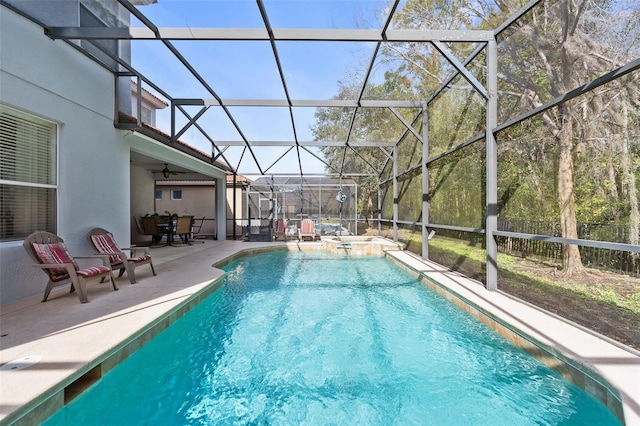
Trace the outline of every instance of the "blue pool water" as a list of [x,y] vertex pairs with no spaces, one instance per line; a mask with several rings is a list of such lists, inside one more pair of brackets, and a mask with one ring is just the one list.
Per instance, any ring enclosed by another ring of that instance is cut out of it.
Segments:
[[603,405],[435,293],[385,259],[282,251],[243,258],[226,266],[226,283],[207,299],[109,373],[77,399],[48,420],[47,425],[294,425],[619,425]]

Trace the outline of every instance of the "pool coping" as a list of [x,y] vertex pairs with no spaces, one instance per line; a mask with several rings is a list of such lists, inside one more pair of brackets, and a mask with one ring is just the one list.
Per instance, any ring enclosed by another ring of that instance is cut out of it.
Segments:
[[517,346],[523,349],[605,405],[623,425],[640,425],[640,352],[535,306],[499,291],[488,291],[482,284],[433,262],[421,259],[408,251],[389,251],[385,252],[387,258],[413,275],[421,278],[422,282],[462,309],[487,325]]
[[[120,291],[111,292],[107,285],[93,285],[88,288],[90,303],[80,304],[75,294],[68,294],[68,289],[53,290],[47,303],[40,303],[41,296],[30,298],[2,307],[1,319],[2,335],[0,342],[0,368],[23,356],[41,352],[43,360],[27,368],[10,371],[0,371],[0,425],[26,425],[39,424],[97,381],[105,374],[203,300],[222,284],[224,272],[211,266],[227,253],[234,253],[244,248],[242,243],[207,242],[206,247],[190,248],[173,247],[154,252],[165,256],[164,261],[154,258],[156,277],[143,268],[137,273],[138,283],[130,285],[126,276],[116,280]],[[213,245],[216,251],[207,250]]]
[[[219,242],[215,251],[203,250],[188,256],[178,255],[157,266],[158,277],[142,274],[137,285],[129,286],[125,277],[117,281],[122,290],[114,293],[104,290],[90,294],[92,303],[80,305],[75,297],[62,297],[55,302],[65,301],[66,309],[72,310],[80,322],[41,337],[45,348],[55,344],[83,345],[70,351],[75,354],[82,348],[84,358],[61,366],[53,377],[43,377],[47,367],[36,366],[22,370],[8,381],[6,375],[0,381],[0,395],[3,402],[17,383],[41,380],[34,389],[15,389],[18,393],[27,391],[26,400],[9,411],[2,402],[0,425],[39,424],[98,380],[110,370],[220,287],[224,273],[219,268],[241,257],[276,250],[321,250],[322,242],[299,242],[275,243]],[[602,402],[626,425],[640,425],[640,353],[526,303],[498,291],[488,292],[481,284],[432,262],[425,261],[409,252],[398,249],[386,249],[382,255],[422,279],[424,283],[551,367]],[[31,353],[38,347],[39,340],[17,349],[0,347],[0,367],[20,353]],[[28,309],[40,310],[54,306],[51,302],[19,306],[2,313],[3,320]],[[102,336],[101,342],[86,343],[86,334],[97,331],[114,330],[118,332]],[[141,290],[141,303],[123,303],[122,299],[133,297]],[[18,331],[27,326],[20,324],[2,324],[3,331],[14,325]],[[87,306],[98,309],[87,320]],[[59,358],[70,355],[68,349],[57,354]],[[525,322],[519,318],[536,318]],[[569,348],[579,342],[578,349]],[[78,333],[83,334],[79,339],[73,336]],[[543,323],[532,326],[537,320]]]

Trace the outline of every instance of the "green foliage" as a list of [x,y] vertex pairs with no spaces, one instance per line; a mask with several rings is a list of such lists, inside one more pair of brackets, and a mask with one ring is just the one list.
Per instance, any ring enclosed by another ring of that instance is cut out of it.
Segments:
[[484,144],[474,144],[432,163],[429,182],[430,206],[431,206],[430,221],[434,223],[478,228],[483,226],[484,222],[485,190],[484,179]]
[[579,200],[577,207],[577,221],[592,223],[619,223],[624,214],[625,206],[624,200],[617,196],[617,186],[615,181],[610,180],[607,174],[597,172],[614,168],[612,155],[581,157],[576,160],[576,199]]
[[[639,73],[635,72],[560,107],[547,110],[498,134],[498,212],[503,218],[555,222],[560,218],[558,182],[561,135],[567,130],[573,151],[572,175],[563,177],[572,180],[576,220],[581,222],[630,223],[631,212],[638,202],[629,191],[629,176],[634,176],[636,187],[640,189],[640,106]],[[498,112],[500,121],[508,120],[539,106],[608,71],[616,64],[631,60],[638,50],[624,40],[640,40],[640,27],[626,11],[610,9],[612,2],[584,3],[585,8],[572,8],[570,2],[544,1],[529,10],[518,22],[501,33],[498,40],[499,93]],[[317,140],[342,141],[380,141],[397,142],[399,171],[416,170],[400,182],[400,213],[403,220],[419,220],[421,212],[422,189],[420,183],[421,144],[388,109],[359,109],[356,115],[352,108],[319,108],[316,113],[316,122],[312,130]],[[480,142],[429,164],[429,191],[432,222],[475,227],[483,226],[485,197],[484,144]],[[363,99],[428,99],[455,69],[430,43],[383,43],[378,65],[386,70],[382,83],[367,85]],[[472,3],[461,0],[408,0],[394,18],[393,27],[412,29],[494,29],[528,1],[496,2],[482,0]],[[429,105],[429,156],[433,158],[458,146],[485,131],[484,99],[476,93],[465,79],[458,76]],[[390,178],[392,170],[388,156],[377,148],[328,147],[321,149],[331,172],[371,173],[375,175],[359,178],[359,211],[377,207],[377,182]],[[362,82],[356,79],[341,83],[336,99],[358,97]],[[477,43],[447,43],[446,48],[460,61],[477,47]],[[485,54],[480,54],[466,67],[480,82],[485,81]],[[418,108],[397,111],[421,134],[423,121]],[[388,188],[382,206],[383,217],[392,218],[393,198]],[[621,155],[623,143],[629,146],[632,173],[625,172]],[[620,19],[610,22],[614,13]],[[637,13],[637,7],[630,6],[631,12]]]
[[498,142],[498,212],[501,217],[525,220],[548,220],[555,221],[558,216],[558,208],[556,190],[557,169],[556,162],[557,151],[554,144],[550,144],[544,127],[539,120],[530,120],[512,127],[501,133]]
[[[613,288],[605,285],[585,285],[581,283],[578,277],[565,291],[579,294],[597,303],[609,303],[626,308],[640,315],[640,292],[633,292],[629,293],[617,291]],[[498,263],[501,270],[508,273],[501,273],[501,282],[505,285],[517,285],[518,281],[524,281],[525,277],[529,285],[554,288],[558,288],[558,282],[551,277],[542,276],[534,267],[530,272],[519,267],[523,260],[506,254],[498,253]],[[460,257],[478,263],[485,263],[485,252],[483,248],[470,245],[463,241],[445,238],[433,238],[429,243],[430,247],[453,254],[460,264],[467,262]],[[505,283],[507,279],[514,282]]]

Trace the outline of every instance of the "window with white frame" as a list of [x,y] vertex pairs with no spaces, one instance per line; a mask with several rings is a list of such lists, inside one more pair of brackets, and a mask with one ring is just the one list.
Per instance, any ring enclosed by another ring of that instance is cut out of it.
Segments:
[[163,194],[163,189],[161,188],[156,188],[155,191],[155,199],[158,200],[162,200]]
[[0,104],[0,240],[4,241],[22,239],[38,229],[56,233],[56,215],[57,181],[56,165],[57,151],[57,128],[56,124]]
[[182,189],[171,189],[171,200],[182,200]]
[[153,119],[153,114],[151,109],[147,107],[143,106],[141,106],[141,121],[144,123],[154,126],[155,124],[154,120]]

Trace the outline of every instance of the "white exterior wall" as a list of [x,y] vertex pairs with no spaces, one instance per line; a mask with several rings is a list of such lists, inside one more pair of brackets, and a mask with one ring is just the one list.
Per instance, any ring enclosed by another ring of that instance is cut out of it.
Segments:
[[[93,62],[64,42],[51,40],[43,34],[43,29],[2,6],[0,14],[0,56],[0,101],[7,105],[44,118],[59,124],[58,149],[58,201],[57,232],[66,242],[72,255],[92,253],[85,234],[93,227],[98,226],[111,230],[120,244],[128,247],[130,238],[130,182],[129,147],[123,133],[113,127],[114,81],[112,74]],[[21,241],[0,243],[0,304],[4,304],[43,292],[47,280],[42,271],[32,267]]]
[[[227,235],[232,235],[235,227],[236,235],[238,237],[242,235],[242,226],[247,224],[246,220],[248,216],[246,201],[246,193],[242,186],[235,189],[235,206],[234,203],[234,188],[228,186],[226,190],[227,203],[226,204],[227,217],[228,219],[226,229]],[[232,219],[234,210],[236,218],[235,223]]]
[[140,235],[133,220],[133,216],[142,217],[148,212],[153,210],[155,199],[154,189],[155,182],[152,175],[142,167],[131,165],[131,169],[130,220],[131,227],[132,243],[139,242],[150,242],[152,237]]

